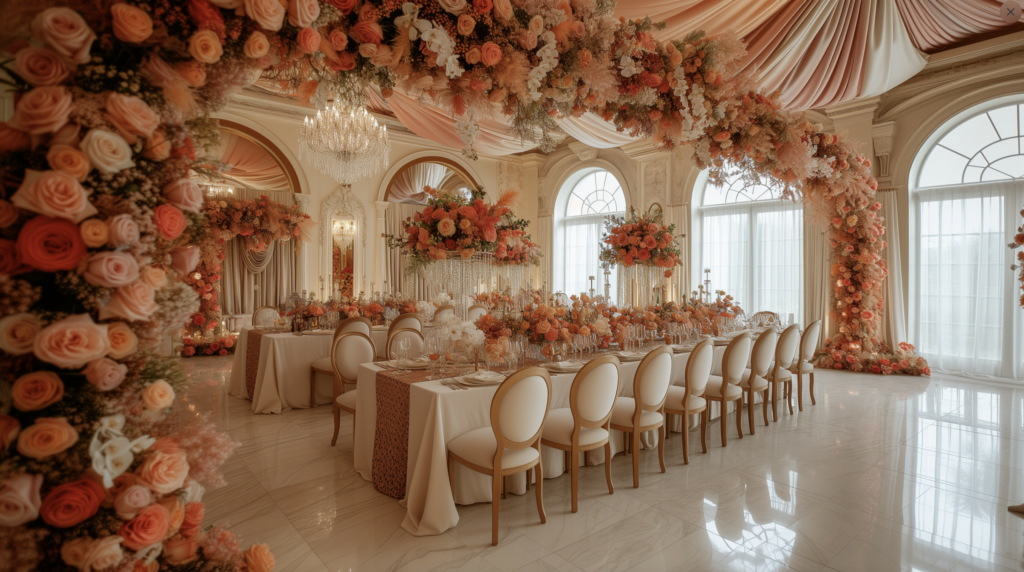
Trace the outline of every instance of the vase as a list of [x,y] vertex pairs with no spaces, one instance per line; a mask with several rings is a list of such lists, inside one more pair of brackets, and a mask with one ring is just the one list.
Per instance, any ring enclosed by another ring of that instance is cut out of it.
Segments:
[[630,306],[634,308],[645,309],[661,303],[665,269],[660,267],[636,264],[632,266],[618,265],[618,306],[623,307]]
[[461,319],[466,318],[467,302],[482,287],[486,288],[491,282],[494,275],[493,253],[477,252],[468,258],[463,258],[454,252],[455,256],[441,260],[435,260],[424,266],[424,272],[428,286],[433,296],[443,291],[451,296],[456,316]]

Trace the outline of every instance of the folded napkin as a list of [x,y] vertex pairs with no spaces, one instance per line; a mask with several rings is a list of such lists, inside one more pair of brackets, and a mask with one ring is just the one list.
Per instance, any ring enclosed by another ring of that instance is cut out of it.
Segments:
[[462,376],[460,383],[464,385],[493,385],[502,383],[506,378],[503,374],[487,370],[479,370]]
[[429,367],[429,357],[419,357],[421,358],[405,359],[399,359],[382,362],[386,367],[405,369],[424,369]]

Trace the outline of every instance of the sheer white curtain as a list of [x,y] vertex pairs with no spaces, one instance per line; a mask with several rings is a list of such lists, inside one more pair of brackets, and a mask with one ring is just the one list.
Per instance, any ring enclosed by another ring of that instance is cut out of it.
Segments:
[[[565,262],[563,292],[570,295],[588,292],[590,287],[589,276],[595,276],[594,287],[596,294],[603,294],[604,275],[599,261],[601,240],[604,230],[604,222],[607,215],[600,215],[572,217],[564,219],[564,248],[562,256]],[[616,273],[612,272],[610,278],[612,293],[616,292]]]
[[[387,249],[385,253],[385,277],[392,292],[400,292],[405,296],[417,300],[428,300],[432,297],[428,290],[426,280],[418,274],[410,276],[406,274],[406,257],[400,253],[398,249]],[[392,202],[386,211],[385,218],[385,233],[403,238],[404,232],[403,221],[412,216],[423,209],[423,205],[394,203]]]
[[1013,261],[1013,251],[1005,246],[1015,226],[1014,222],[1019,205],[1024,201],[1021,181],[1001,182],[923,189],[916,192],[918,233],[917,256],[917,336],[920,353],[928,359],[932,367],[948,371],[1024,379],[1024,312],[1017,307],[1013,273],[1009,268]]
[[711,290],[724,290],[738,301],[748,314],[760,311],[774,311],[785,321],[790,313],[798,323],[803,323],[804,285],[803,212],[799,204],[777,200],[708,207],[703,207],[701,212],[703,224],[701,269],[711,269]]
[[886,340],[890,347],[896,347],[899,342],[907,341],[907,333],[903,298],[899,233],[897,193],[896,189],[887,189],[879,192],[879,200],[882,205],[880,213],[884,220],[886,228],[885,238],[888,243],[883,253],[888,269],[888,275],[884,282],[883,288],[885,309],[883,327]]

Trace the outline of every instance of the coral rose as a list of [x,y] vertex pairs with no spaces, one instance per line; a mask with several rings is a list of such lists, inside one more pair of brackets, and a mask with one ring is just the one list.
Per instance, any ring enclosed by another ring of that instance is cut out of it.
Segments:
[[207,64],[213,64],[218,62],[223,54],[223,48],[219,37],[216,32],[209,30],[200,30],[192,34],[189,40],[189,53],[196,61]]
[[199,261],[200,253],[199,248],[193,245],[188,245],[175,248],[171,250],[171,265],[179,274],[184,275],[192,272],[196,267]]
[[99,391],[104,392],[114,389],[122,383],[127,373],[127,366],[116,362],[108,358],[100,358],[89,363],[82,371],[87,381]]
[[150,137],[160,124],[160,117],[140,98],[133,96],[128,96],[117,93],[111,93],[107,99],[105,107],[106,111],[105,116],[117,129],[120,135],[130,144],[135,144],[138,137]]
[[437,0],[440,7],[449,13],[457,15],[464,11],[467,7],[467,0]]
[[190,502],[185,505],[185,516],[180,528],[181,534],[188,538],[193,538],[198,535],[201,529],[205,513],[205,506],[199,502]]
[[15,58],[14,71],[33,87],[52,86],[60,84],[68,78],[70,71],[58,54],[48,49],[32,47],[27,47],[18,51]]
[[243,52],[245,56],[253,59],[261,57],[265,55],[269,52],[270,44],[265,34],[255,30],[250,36],[244,45]]
[[42,323],[38,317],[28,313],[18,313],[0,318],[0,350],[12,355],[23,355],[31,352],[35,338],[42,327]]
[[26,169],[23,182],[11,199],[12,204],[20,208],[45,215],[69,220],[76,223],[97,213],[97,209],[90,202],[85,190],[75,177],[62,171],[38,171]]
[[153,161],[164,161],[170,156],[171,150],[171,144],[164,129],[158,127],[146,141],[142,153],[144,157]]
[[143,390],[142,397],[145,408],[152,411],[159,411],[171,407],[175,398],[175,393],[172,387],[164,380],[158,380],[148,386]]
[[169,204],[187,212],[198,213],[202,207],[203,203],[203,194],[198,184],[193,181],[186,179],[179,179],[163,187],[162,193],[167,200]]
[[528,26],[528,30],[533,33],[537,36],[540,36],[544,31],[544,20],[542,16],[538,15],[534,15],[529,22]]
[[490,12],[493,6],[493,5],[491,0],[473,0],[473,5],[476,10],[482,13]]
[[330,31],[328,38],[331,46],[335,50],[340,51],[346,48],[348,41],[348,37],[341,29],[334,29]]
[[106,325],[95,324],[89,314],[79,314],[57,321],[42,329],[34,340],[33,353],[38,359],[65,369],[78,369],[84,367],[88,362],[105,356],[110,350]]
[[493,0],[494,6],[494,11],[499,20],[507,22],[514,18],[514,11],[510,0]]
[[318,52],[321,41],[321,36],[315,29],[309,28],[301,28],[298,34],[296,41],[300,49],[307,54]]
[[166,272],[160,266],[149,266],[142,270],[140,276],[143,281],[157,289],[165,287],[168,283]]
[[36,419],[34,424],[23,429],[18,436],[17,449],[21,455],[35,459],[41,459],[61,453],[75,444],[79,438],[78,432],[63,418],[41,418]]
[[115,534],[97,540],[87,537],[78,537],[64,544],[61,549],[61,554],[66,564],[77,568],[82,572],[92,572],[112,567],[120,563],[124,556],[121,546],[123,539]]
[[167,563],[173,566],[181,566],[196,561],[198,558],[197,552],[199,547],[199,543],[195,536],[184,536],[182,537],[177,537],[169,539],[164,542],[162,555],[166,559]]
[[96,37],[95,33],[90,29],[83,18],[75,11],[69,8],[60,7],[46,9],[39,13],[33,20],[31,26],[33,37],[51,47],[61,56],[76,63],[83,64],[89,62],[91,46]]
[[275,559],[267,544],[253,544],[244,553],[244,559],[248,572],[271,572],[276,566]]
[[0,153],[7,153],[20,150],[28,149],[31,144],[31,139],[27,133],[10,125],[8,122],[0,122]]
[[33,135],[39,135],[57,132],[66,124],[73,106],[73,100],[70,92],[64,86],[49,86],[34,88],[23,95],[18,102],[13,117],[8,121],[9,126]]
[[289,0],[288,5],[287,14],[289,23],[296,27],[303,28],[311,26],[315,20],[319,17],[321,9],[317,0]]
[[164,204],[157,207],[153,210],[153,220],[155,225],[162,236],[167,240],[174,240],[178,238],[187,226],[187,222],[182,212],[179,208],[169,204]]
[[75,269],[86,253],[85,245],[82,240],[78,226],[66,220],[42,216],[36,216],[27,222],[20,231],[16,245],[17,254],[22,262],[30,262],[32,267],[47,272]]
[[6,228],[17,222],[19,215],[18,210],[7,200],[0,199],[0,228]]
[[121,214],[110,218],[107,222],[109,233],[110,246],[116,247],[139,244],[140,236],[140,232],[137,224],[130,214]]
[[3,455],[16,440],[20,432],[21,427],[17,419],[8,415],[0,414],[0,455]]
[[122,137],[112,132],[100,129],[91,129],[82,140],[80,146],[96,169],[105,174],[115,174],[125,169],[132,168],[135,164],[132,159],[132,149]]
[[485,42],[481,49],[481,61],[484,65],[491,66],[498,64],[502,59],[503,55],[500,46],[492,42]]
[[114,251],[105,251],[93,255],[89,260],[83,275],[86,281],[96,286],[111,288],[115,288],[129,284],[139,278],[139,268],[135,258],[126,252]]
[[113,30],[115,37],[126,43],[141,43],[148,39],[153,33],[153,22],[149,15],[144,11],[136,7],[123,3],[111,5],[111,14],[113,22]]
[[206,64],[198,61],[180,62],[175,65],[174,69],[181,78],[191,87],[196,88],[204,86],[207,80]]
[[150,490],[146,486],[139,484],[134,484],[118,492],[114,498],[113,507],[118,517],[124,520],[130,520],[136,517],[140,511],[153,503],[153,496]]
[[244,0],[243,6],[246,15],[255,22],[262,28],[269,31],[277,31],[281,29],[285,16],[285,6],[277,0]]
[[120,318],[130,321],[146,321],[159,308],[155,300],[155,292],[153,287],[140,281],[136,281],[130,284],[117,288],[111,296],[106,305],[100,307],[99,314],[100,319]]
[[168,534],[170,537],[178,533],[185,516],[185,512],[184,507],[178,495],[170,495],[164,497],[156,502],[166,508],[170,516]]
[[65,173],[80,182],[85,180],[92,168],[87,156],[79,150],[69,145],[58,144],[51,146],[46,156],[48,164],[53,170]]
[[158,504],[151,504],[143,509],[132,519],[122,524],[117,534],[122,537],[124,546],[132,550],[138,550],[162,542],[167,536],[170,516],[166,508]]
[[364,21],[356,24],[349,30],[349,34],[360,43],[367,43],[380,44],[383,39],[383,34],[379,24],[371,21]]
[[481,48],[477,46],[473,46],[465,52],[464,57],[466,63],[471,64],[475,64],[480,62],[481,58]]
[[155,451],[146,457],[142,464],[136,471],[137,476],[155,493],[160,495],[169,494],[181,488],[188,474],[189,468],[184,452],[179,451],[169,452]]
[[122,359],[136,353],[138,346],[138,338],[132,329],[124,322],[112,322],[107,325],[110,348],[108,356],[114,359]]
[[327,1],[343,13],[341,14],[348,15],[355,9],[358,4],[358,0],[329,0]]
[[521,30],[518,36],[517,41],[518,45],[523,49],[528,50],[532,50],[536,48],[537,44],[537,35],[529,30]]
[[456,223],[452,219],[446,218],[439,221],[437,227],[438,232],[443,236],[449,237],[455,234],[457,227]]
[[53,372],[47,371],[36,371],[21,376],[16,380],[11,388],[14,408],[24,412],[41,410],[61,400],[64,395],[64,385],[59,376]]
[[32,521],[38,518],[41,504],[40,489],[43,482],[43,476],[18,473],[0,482],[0,526],[9,527],[17,527]]
[[458,17],[456,29],[457,33],[461,35],[468,35],[472,34],[476,24],[476,22],[469,14],[463,14]]
[[103,499],[103,486],[90,479],[80,479],[73,482],[55,486],[43,500],[39,513],[45,523],[56,528],[69,528],[85,521],[93,517],[99,509],[99,504]]

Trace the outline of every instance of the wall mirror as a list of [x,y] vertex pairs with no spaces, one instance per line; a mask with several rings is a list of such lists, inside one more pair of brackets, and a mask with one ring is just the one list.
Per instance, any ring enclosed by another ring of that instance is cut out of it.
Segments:
[[349,185],[341,185],[331,194],[324,198],[320,206],[320,276],[315,292],[319,299],[359,296],[360,291],[368,290],[364,269],[365,263],[363,254],[366,250],[366,217],[364,208],[361,202],[354,194]]
[[356,224],[354,219],[347,215],[340,215],[332,221],[332,238],[333,246],[332,269],[332,292],[334,296],[347,297],[352,297],[354,292],[355,235],[356,229]]

